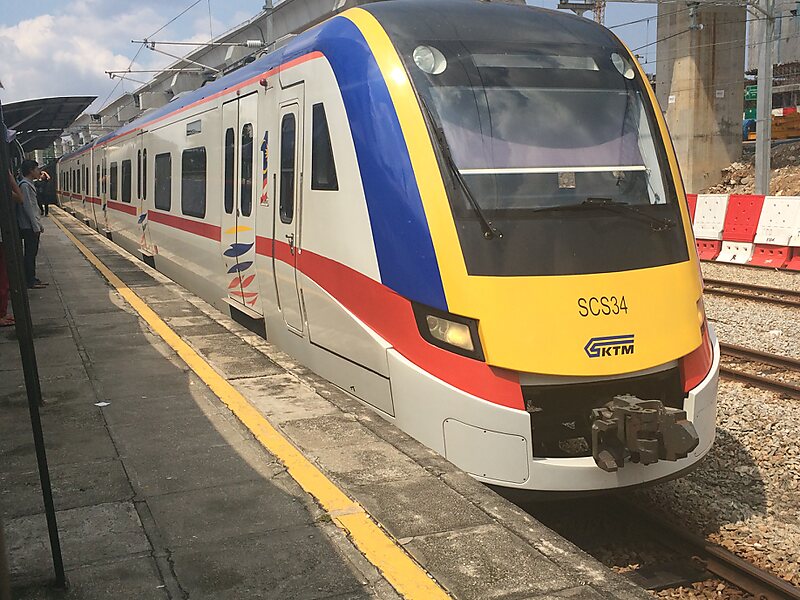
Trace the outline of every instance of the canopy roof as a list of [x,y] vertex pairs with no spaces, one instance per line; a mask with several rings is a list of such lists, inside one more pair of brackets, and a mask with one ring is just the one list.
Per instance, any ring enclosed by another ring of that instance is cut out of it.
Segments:
[[3,116],[6,126],[17,132],[17,139],[26,152],[47,147],[52,144],[73,121],[95,100],[97,96],[66,96],[34,99],[16,102],[3,105]]

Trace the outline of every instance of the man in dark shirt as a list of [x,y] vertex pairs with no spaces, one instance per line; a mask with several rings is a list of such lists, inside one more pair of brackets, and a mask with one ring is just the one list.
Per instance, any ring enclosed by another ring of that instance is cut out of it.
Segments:
[[47,286],[36,277],[36,257],[38,253],[40,235],[45,230],[39,218],[36,189],[34,182],[40,177],[40,170],[37,162],[33,160],[24,160],[20,168],[23,177],[20,183],[20,188],[23,194],[23,202],[18,208],[17,214],[19,227],[24,249],[24,266],[28,289],[39,289]]

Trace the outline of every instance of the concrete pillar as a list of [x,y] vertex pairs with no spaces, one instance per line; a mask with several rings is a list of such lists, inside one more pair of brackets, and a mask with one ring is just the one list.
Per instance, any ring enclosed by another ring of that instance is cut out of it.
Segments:
[[744,47],[746,12],[744,7],[707,6],[698,9],[696,21],[703,29],[690,29],[693,16],[680,4],[669,3],[658,6],[657,49],[656,92],[667,121],[678,158],[687,192],[696,193],[720,182],[722,169],[741,158],[744,79]]

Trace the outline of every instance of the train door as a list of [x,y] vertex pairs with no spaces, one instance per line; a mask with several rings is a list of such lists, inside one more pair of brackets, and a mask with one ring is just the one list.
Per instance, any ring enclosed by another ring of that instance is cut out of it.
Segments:
[[144,143],[145,138],[143,130],[137,137],[136,141],[137,169],[137,222],[140,251],[145,261],[154,267],[154,256],[158,253],[152,242],[149,226],[148,191],[149,178],[148,151]]
[[260,188],[257,165],[257,158],[260,152],[260,142],[256,139],[257,123],[258,93],[254,92],[247,96],[225,103],[222,110],[223,160],[223,201],[221,246],[224,264],[230,277],[228,284],[228,303],[252,316],[262,316],[255,262],[256,245],[255,208],[258,204],[256,197]]
[[274,218],[275,232],[273,263],[278,295],[278,302],[286,324],[291,330],[303,334],[303,319],[297,275],[297,261],[300,250],[300,228],[302,196],[302,145],[304,88],[301,82],[279,92],[281,98],[279,115],[278,138],[277,200],[274,204],[276,213]]

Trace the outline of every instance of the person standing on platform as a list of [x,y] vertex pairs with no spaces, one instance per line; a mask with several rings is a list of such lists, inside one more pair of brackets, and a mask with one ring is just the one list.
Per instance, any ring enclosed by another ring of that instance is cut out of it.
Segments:
[[37,201],[40,211],[40,216],[49,216],[49,204],[51,203],[50,192],[51,184],[49,175],[45,170],[41,170],[39,179],[34,182],[37,194]]
[[[0,233],[0,327],[9,327],[15,325],[15,321],[14,317],[8,314],[9,292],[9,283],[6,266],[6,260],[1,231]],[[13,177],[10,171],[8,173],[8,181],[10,186],[12,201],[18,205],[22,203],[22,194]]]
[[36,257],[38,252],[40,237],[44,229],[39,218],[39,210],[36,189],[34,182],[40,175],[40,170],[37,162],[33,160],[24,160],[20,168],[23,178],[20,183],[20,188],[23,194],[23,201],[17,211],[19,227],[24,249],[24,267],[27,285],[29,289],[41,289],[47,285],[36,278]]

